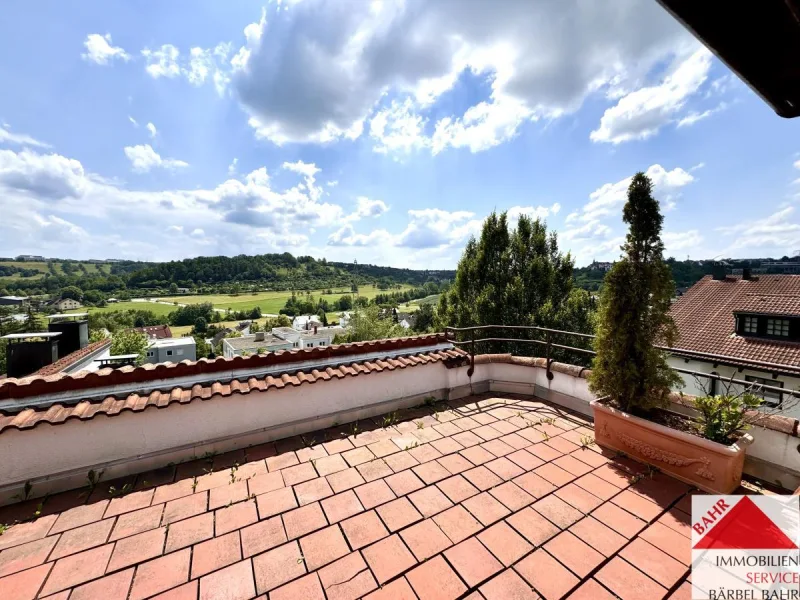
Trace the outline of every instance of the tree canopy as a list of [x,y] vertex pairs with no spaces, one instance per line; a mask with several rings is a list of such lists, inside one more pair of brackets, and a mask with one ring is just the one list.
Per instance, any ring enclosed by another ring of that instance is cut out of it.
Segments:
[[144,359],[146,351],[149,345],[148,339],[144,334],[131,330],[121,330],[113,334],[110,350],[111,355],[137,354],[138,356],[136,363],[141,364]]
[[659,343],[672,346],[677,337],[677,329],[669,313],[674,286],[669,266],[663,260],[663,243],[660,238],[663,221],[658,202],[652,195],[652,184],[649,178],[641,172],[634,176],[628,189],[628,198],[623,210],[623,221],[629,225],[621,260],[615,263],[606,276],[598,316],[597,337],[595,341],[596,356],[590,381],[591,390],[601,396],[609,396],[625,411],[646,411],[654,407],[666,405],[671,388],[681,382],[680,377],[668,366],[665,353],[653,347]]

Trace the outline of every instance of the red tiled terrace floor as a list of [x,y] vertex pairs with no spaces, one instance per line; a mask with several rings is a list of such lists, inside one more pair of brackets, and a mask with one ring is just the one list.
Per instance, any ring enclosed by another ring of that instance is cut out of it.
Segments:
[[30,518],[34,510],[42,511],[38,519],[10,526],[0,537],[0,596],[5,600],[49,598],[60,600],[168,598],[172,600],[318,599],[467,598],[484,600],[564,597],[598,600],[617,597],[625,599],[690,598],[689,487],[661,474],[648,474],[642,465],[604,452],[594,444],[591,423],[534,399],[500,394],[486,394],[348,425],[174,466],[86,489],[0,508],[0,523]]

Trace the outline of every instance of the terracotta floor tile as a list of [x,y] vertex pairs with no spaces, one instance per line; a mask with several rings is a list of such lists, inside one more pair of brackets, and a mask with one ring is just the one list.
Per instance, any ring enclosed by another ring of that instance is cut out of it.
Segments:
[[267,468],[264,459],[243,464],[238,467],[235,473],[236,481],[246,481],[255,477],[267,474]]
[[314,465],[320,476],[325,476],[346,470],[349,467],[340,454],[334,454],[334,455],[321,458],[315,460]]
[[436,448],[429,444],[424,444],[408,450],[408,452],[417,462],[421,464],[432,461],[443,456]]
[[306,564],[306,568],[310,571],[315,570],[346,555],[349,551],[348,545],[338,526],[334,525],[311,534],[300,539],[301,550]]
[[299,464],[299,461],[294,452],[288,452],[283,454],[266,457],[266,463],[267,467],[270,472],[276,471],[290,467]]
[[501,521],[478,534],[478,538],[504,566],[509,566],[534,548],[521,536],[512,529],[505,521]]
[[41,592],[40,596],[46,596],[70,587],[73,587],[99,577],[104,574],[114,546],[110,544],[89,550],[60,559],[55,564]]
[[259,594],[267,592],[278,587],[291,580],[304,574],[306,570],[304,561],[300,560],[302,554],[297,541],[293,541],[252,558],[252,562],[257,591]]
[[607,463],[607,459],[599,453],[594,451],[590,448],[581,448],[580,450],[572,453],[571,456],[595,468],[597,468]]
[[547,463],[535,469],[532,473],[536,474],[545,479],[557,487],[562,487],[575,479],[575,476],[552,463]]
[[386,585],[365,597],[364,600],[417,600],[417,598],[408,582],[405,578],[399,578]]
[[377,480],[358,487],[354,490],[365,509],[370,509],[389,501],[396,497],[384,480]]
[[524,438],[516,433],[510,433],[498,439],[503,442],[507,444],[516,450],[519,450],[527,447],[530,445],[530,441]]
[[[441,439],[435,440],[431,442],[432,446],[443,455],[447,455],[456,453],[465,448],[451,437],[444,437]],[[444,434],[441,428],[446,428],[450,424],[443,424],[434,428],[443,435],[449,436],[453,433]],[[449,426],[455,429],[457,434],[459,432],[455,426]]]
[[197,544],[193,548],[191,571],[191,578],[197,578],[241,560],[241,548],[239,532],[234,532]]
[[458,543],[481,530],[482,526],[462,505],[457,505],[433,517],[434,521],[453,543]]
[[326,477],[335,494],[355,487],[366,482],[356,468],[352,467],[345,470],[334,473]]
[[325,600],[325,596],[316,573],[312,573],[279,588],[270,593],[270,600],[294,600],[302,598],[304,600]]
[[104,516],[105,518],[109,518],[113,516],[150,506],[155,491],[151,489],[131,493],[125,496],[112,499],[109,504]]
[[292,486],[315,478],[318,476],[313,465],[310,463],[303,463],[281,470],[282,475],[286,486]]
[[529,472],[514,479],[513,482],[535,498],[539,498],[543,497],[557,488],[554,485],[533,472]]
[[149,560],[161,555],[164,551],[165,541],[167,534],[166,526],[117,541],[107,569],[109,572]]
[[121,515],[117,519],[108,541],[112,541],[140,533],[159,527],[165,506],[162,504],[154,506]]
[[260,519],[264,519],[287,511],[297,507],[297,501],[292,488],[282,488],[257,496],[256,502]]
[[559,489],[555,492],[555,496],[563,500],[586,515],[603,503],[603,501],[597,497],[580,487],[573,482]]
[[280,471],[266,473],[257,475],[251,478],[247,481],[248,489],[250,495],[258,496],[284,487],[284,483],[282,475]]
[[470,431],[463,431],[459,433],[452,436],[452,439],[460,444],[466,448],[476,446],[483,443],[483,439],[476,435]]
[[485,526],[487,526],[501,519],[510,513],[508,509],[487,491],[463,501],[462,506],[468,510],[473,516]]
[[355,515],[363,511],[364,509],[355,493],[351,489],[340,494],[322,500],[321,505],[324,512],[329,523],[335,523]]
[[[486,441],[492,440],[499,437],[504,434],[488,424],[476,428],[471,431]],[[475,416],[472,417],[478,420]]]
[[328,456],[327,452],[322,445],[314,445],[301,448],[295,451],[299,462],[301,463],[315,461]]
[[399,472],[406,469],[409,469],[419,464],[406,450],[392,455],[384,457],[384,460],[395,473]]
[[[61,536],[50,558],[51,561],[95,547],[104,544],[107,540],[114,524],[114,519],[112,518],[90,524],[64,532]],[[2,560],[2,555],[0,555],[0,560]]]
[[342,456],[348,464],[352,467],[368,462],[374,459],[375,457],[367,447],[361,447],[343,452]]
[[672,508],[658,519],[657,522],[662,524],[685,537],[691,538],[691,516],[676,508]]
[[496,457],[503,457],[515,451],[515,448],[499,439],[494,439],[480,445],[481,448],[489,452]]
[[644,477],[630,486],[629,490],[659,505],[662,509],[668,507],[676,500],[685,494],[689,489],[688,485],[670,477],[662,473],[654,473],[650,476]]
[[506,507],[513,512],[518,510],[534,502],[535,498],[511,481],[509,481],[489,490],[489,493]]
[[477,466],[495,459],[496,456],[479,446],[471,446],[460,452],[459,454],[473,464]]
[[450,454],[452,455],[444,456],[436,461],[445,468],[450,474],[454,475],[473,468],[475,466],[460,454]]
[[580,578],[584,578],[601,563],[605,560],[604,556],[585,543],[568,531],[564,531],[546,543],[543,547],[562,564],[568,568]]
[[5,536],[11,536],[12,532],[19,533],[26,529],[32,533],[38,529],[42,529],[47,526],[43,533],[22,540],[29,541],[43,537],[48,533],[52,535],[97,521],[102,519],[110,501],[104,500],[91,504],[77,507],[67,510],[56,516],[46,517],[31,523],[27,523],[13,527],[3,534],[4,539],[0,540],[0,549],[5,548],[10,540]]
[[167,539],[165,552],[169,553],[182,548],[186,547],[213,537],[214,533],[214,513],[206,513],[170,525]]
[[613,503],[645,521],[650,522],[660,515],[663,509],[658,505],[644,497],[627,489],[611,499]]
[[630,479],[631,475],[624,469],[612,463],[608,463],[592,471],[594,475],[616,487],[621,490],[627,488],[630,484]]
[[467,589],[457,575],[440,555],[411,570],[406,577],[420,600],[453,600],[463,594]]
[[385,481],[397,497],[402,496],[422,488],[426,485],[409,469],[385,477]]
[[593,579],[589,579],[584,583],[575,591],[569,596],[568,600],[615,600],[615,596],[614,596]]
[[501,457],[491,461],[487,462],[484,466],[490,470],[503,480],[506,481],[510,480],[524,473],[524,470],[506,457]]
[[685,581],[680,585],[678,589],[673,592],[669,597],[670,600],[692,600],[692,586],[689,581]]
[[162,524],[167,524],[176,522],[206,512],[208,503],[208,490],[198,493],[183,497],[166,503],[162,519]]
[[399,498],[381,506],[376,509],[379,515],[391,533],[395,532],[423,518],[422,516],[407,498]]
[[539,546],[559,532],[558,528],[552,523],[530,507],[528,507],[506,518],[506,522],[530,542],[533,546]]
[[575,476],[576,477],[580,477],[592,471],[594,468],[583,462],[578,460],[571,455],[566,455],[552,461],[554,464]]
[[122,598],[127,598],[134,574],[134,569],[132,568],[102,578],[83,585],[72,590],[70,597],[76,600],[108,600]]
[[507,569],[480,587],[480,592],[486,600],[539,600],[540,596],[535,592],[527,582],[523,579],[512,569]]
[[452,544],[452,543],[432,519],[426,519],[401,531],[400,536],[416,558],[420,562],[440,552]]
[[662,598],[667,590],[619,557],[615,557],[594,576],[597,580],[623,600],[651,600],[655,598]]
[[[11,574],[40,565],[47,559],[57,542],[60,544],[59,536],[51,536],[45,538],[10,548],[0,552],[0,577],[4,577]],[[67,532],[66,535],[72,532]]]
[[342,438],[341,439],[337,439],[323,443],[323,445],[328,453],[329,454],[343,453],[354,448],[353,444],[346,439]]
[[358,465],[356,468],[362,476],[367,482],[374,481],[374,480],[390,476],[395,472],[381,459],[377,459]]
[[198,594],[199,580],[194,580],[185,584],[153,597],[152,600],[197,600]]
[[255,595],[255,591],[252,562],[248,559],[226,567],[200,579],[200,600],[248,600]]
[[448,561],[470,588],[476,586],[504,568],[501,564],[475,537],[471,537],[455,546],[446,550],[444,554]]
[[640,537],[641,537],[685,565],[691,564],[691,539],[684,536],[663,524],[658,522],[641,532]]
[[435,486],[429,486],[412,493],[408,496],[409,500],[413,503],[417,510],[425,517],[430,517],[454,505],[440,490],[439,488]]
[[218,471],[209,471],[202,475],[198,476],[196,480],[195,491],[199,492],[230,484],[231,482],[231,470],[229,469]]
[[550,495],[533,503],[532,508],[544,516],[561,529],[565,529],[583,517],[582,513],[565,502],[555,495]]
[[211,510],[222,507],[245,500],[249,494],[247,481],[238,481],[238,482],[214,488],[210,490],[209,506],[209,510]]
[[451,421],[451,423],[466,432],[478,427],[482,425],[476,421],[469,416],[465,416]]
[[592,514],[594,518],[613,529],[625,537],[629,539],[645,527],[646,523],[624,510],[609,502],[607,502],[595,510]]
[[580,582],[574,575],[551,556],[543,550],[539,549],[519,562],[515,567],[516,571],[530,584],[534,587],[539,594],[547,600],[556,600],[564,596],[568,591]]
[[367,448],[377,457],[382,458],[391,454],[397,453],[399,450],[396,445],[391,442],[388,438],[386,438],[368,445]]
[[641,538],[636,538],[618,554],[623,558],[666,588],[670,588],[686,574],[689,567],[676,560]]
[[188,581],[189,576],[190,550],[189,548],[161,557],[138,566],[136,572],[130,594],[130,600],[141,600],[177,586]]
[[359,549],[389,535],[389,533],[374,510],[371,510],[341,522],[341,526],[350,545],[354,549]]
[[[533,443],[535,444],[527,448],[527,450],[545,462],[548,462],[556,459],[564,454],[543,443]],[[538,440],[531,440],[535,442],[542,442],[544,438],[542,434],[538,432]]]
[[608,500],[620,492],[619,488],[598,477],[592,473],[586,475],[577,479],[574,483],[583,489],[589,492],[603,500]]
[[283,514],[282,517],[288,540],[298,538],[317,529],[324,527],[328,524],[319,503],[316,502]]
[[479,466],[462,473],[462,474],[467,480],[480,490],[484,491],[502,483],[502,480],[496,475],[484,466]]
[[[43,565],[16,573],[0,579],[0,588],[7,597],[16,600],[33,600],[36,596],[42,585],[42,583],[48,575],[54,563],[48,563]],[[50,527],[55,518],[47,525]]]
[[240,530],[241,542],[244,559],[245,558],[258,554],[275,547],[287,541],[287,539],[282,520],[279,516],[258,522]]
[[437,482],[436,486],[454,503],[459,503],[465,499],[478,494],[479,490],[468,481],[462,475],[457,475],[441,481]]
[[355,600],[363,597],[377,588],[377,583],[359,552],[353,552],[318,571],[320,581],[325,591],[328,600]]
[[451,476],[451,473],[436,461],[431,461],[412,468],[415,474],[427,484],[431,484]]
[[302,506],[318,501],[333,495],[333,491],[327,481],[324,477],[320,477],[295,485],[294,490],[299,505]]
[[592,517],[587,517],[576,523],[569,528],[569,531],[605,556],[608,557],[617,552],[627,541],[627,539],[597,520]]
[[571,442],[560,435],[553,436],[551,431],[551,435],[550,439],[545,441],[544,443],[565,454],[573,453],[581,447]]
[[378,583],[382,584],[410,568],[416,563],[415,559],[398,535],[394,534],[362,550],[362,554],[369,566]]
[[258,521],[259,519],[256,502],[252,500],[248,500],[228,507],[216,510],[214,514],[215,518],[215,535],[219,536],[234,530],[242,528]]

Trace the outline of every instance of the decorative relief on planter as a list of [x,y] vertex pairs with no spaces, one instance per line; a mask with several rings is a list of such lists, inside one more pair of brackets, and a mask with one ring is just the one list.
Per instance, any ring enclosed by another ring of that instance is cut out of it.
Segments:
[[710,469],[710,461],[707,457],[695,458],[688,457],[661,449],[643,441],[626,434],[614,431],[609,432],[607,424],[603,422],[603,434],[608,437],[615,437],[625,446],[639,453],[648,459],[665,463],[672,466],[679,467],[684,467],[699,463],[701,465],[696,472],[698,476],[711,481],[715,481],[715,476]]

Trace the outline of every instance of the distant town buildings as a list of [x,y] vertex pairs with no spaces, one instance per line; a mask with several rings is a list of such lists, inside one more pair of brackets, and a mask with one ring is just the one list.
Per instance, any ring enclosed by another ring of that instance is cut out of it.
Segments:
[[168,338],[154,339],[146,351],[145,362],[154,364],[172,362],[179,362],[185,360],[194,361],[197,359],[196,354],[196,340],[191,336],[176,338]]
[[[328,346],[332,344],[336,335],[345,333],[345,329],[341,327],[328,327],[316,326],[309,330],[299,329],[292,327],[278,327],[272,328],[271,332],[259,332],[252,335],[222,339],[223,356],[228,358],[263,352],[273,352],[281,350],[300,349]],[[301,320],[296,323],[302,326],[308,321]]]
[[16,261],[37,262],[46,262],[47,259],[45,257],[38,255],[20,255],[16,257]]
[[149,339],[163,339],[172,338],[172,333],[168,325],[157,325],[153,326],[135,327],[134,331],[145,334]]
[[69,298],[61,298],[63,299],[52,300],[45,305],[49,307],[61,312],[78,309],[82,307],[81,303],[73,299]]
[[593,261],[588,267],[589,269],[596,270],[600,270],[606,272],[612,268],[613,264],[612,262],[603,262]]
[[0,299],[0,306],[15,306],[24,309],[28,307],[30,302],[27,297],[13,296],[2,296]]

